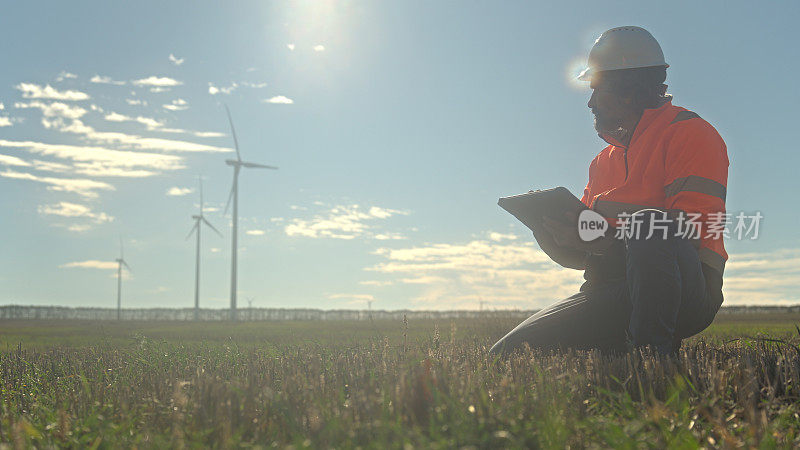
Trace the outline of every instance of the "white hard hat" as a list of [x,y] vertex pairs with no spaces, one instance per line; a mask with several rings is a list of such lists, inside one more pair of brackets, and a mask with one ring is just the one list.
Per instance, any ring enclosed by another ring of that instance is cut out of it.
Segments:
[[596,41],[589,54],[588,61],[588,67],[579,74],[578,79],[582,81],[591,81],[593,73],[604,71],[659,66],[670,67],[666,64],[661,47],[653,36],[646,30],[640,27],[632,26],[622,26],[605,31]]

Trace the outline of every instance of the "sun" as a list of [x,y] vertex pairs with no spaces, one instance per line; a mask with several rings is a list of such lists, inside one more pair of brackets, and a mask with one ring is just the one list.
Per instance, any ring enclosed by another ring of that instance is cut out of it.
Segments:
[[583,91],[589,89],[589,83],[585,81],[581,81],[577,78],[586,65],[586,61],[585,57],[574,57],[566,67],[565,73],[567,84],[574,89]]

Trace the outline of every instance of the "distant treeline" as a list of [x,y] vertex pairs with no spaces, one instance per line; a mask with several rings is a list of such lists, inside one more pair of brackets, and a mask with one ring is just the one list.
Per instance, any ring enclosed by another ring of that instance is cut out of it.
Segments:
[[[257,308],[243,308],[238,310],[236,315],[238,320],[247,321],[323,320],[363,320],[376,319],[402,320],[404,316],[410,319],[492,318],[528,317],[537,310],[460,310],[438,311],[410,310],[372,310],[336,310]],[[118,310],[111,308],[68,307],[58,306],[0,305],[0,319],[28,319],[117,320]],[[195,321],[195,310],[191,308],[174,309],[160,308],[146,308],[141,309],[121,309],[120,320],[143,321]],[[719,314],[767,314],[800,313],[800,304],[791,306],[723,306]],[[197,311],[197,321],[222,321],[231,320],[231,313],[229,309],[201,309]]]
[[[239,308],[236,314],[238,320],[247,321],[323,320],[373,320],[385,319],[402,320],[405,315],[408,319],[423,318],[439,318],[443,319],[491,317],[495,318],[526,317],[536,311],[504,310],[463,310],[441,311],[399,310],[388,311],[382,310],[330,310],[308,309],[248,308]],[[70,307],[56,306],[0,305],[0,319],[34,319],[117,320],[118,310],[111,308]],[[191,308],[174,309],[162,308],[146,308],[141,309],[121,309],[120,320],[147,321],[195,321],[195,310]],[[201,309],[197,311],[197,321],[225,321],[231,319],[231,311],[227,309]]]

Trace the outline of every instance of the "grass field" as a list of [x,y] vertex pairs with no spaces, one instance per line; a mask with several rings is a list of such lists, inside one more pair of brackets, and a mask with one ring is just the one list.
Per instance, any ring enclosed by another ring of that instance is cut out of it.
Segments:
[[778,314],[770,315],[723,315],[702,335],[685,342],[678,361],[659,359],[641,351],[614,357],[588,352],[545,354],[529,351],[499,361],[488,357],[487,348],[517,323],[517,319],[433,321],[203,323],[40,321],[0,321],[0,443],[14,447],[273,447],[318,448],[587,447],[655,448],[736,447],[797,447],[800,443],[800,339],[794,325],[800,322],[800,315]]

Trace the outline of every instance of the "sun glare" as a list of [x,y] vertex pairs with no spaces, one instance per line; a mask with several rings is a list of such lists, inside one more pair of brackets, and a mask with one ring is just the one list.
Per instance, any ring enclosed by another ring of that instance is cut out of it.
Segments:
[[582,56],[573,58],[567,66],[565,73],[567,84],[574,89],[583,91],[589,89],[589,83],[585,81],[581,81],[577,79],[578,76],[585,67],[586,61],[586,57]]

